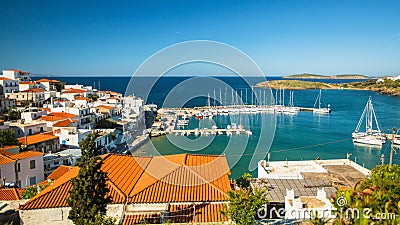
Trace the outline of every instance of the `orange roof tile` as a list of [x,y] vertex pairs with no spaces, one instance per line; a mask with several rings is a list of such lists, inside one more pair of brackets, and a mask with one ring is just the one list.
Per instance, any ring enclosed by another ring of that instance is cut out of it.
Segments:
[[25,191],[24,189],[16,188],[4,188],[0,189],[0,201],[11,201],[20,200],[22,198],[21,193]]
[[99,108],[111,109],[115,108],[115,106],[101,105],[97,106]]
[[74,99],[77,100],[83,100],[90,101],[90,99],[86,97],[80,96],[75,96]]
[[77,117],[77,115],[69,113],[61,112],[52,112],[46,115],[41,116],[41,119],[47,121],[56,121],[68,119],[72,118]]
[[30,84],[35,84],[35,82],[33,81],[20,81],[19,84],[27,84],[32,85]]
[[44,111],[51,112],[51,109],[49,108],[42,108]]
[[60,81],[56,80],[50,80],[46,78],[42,78],[42,79],[35,81],[38,82],[42,83],[45,82],[51,82],[56,83]]
[[18,138],[18,141],[23,145],[27,145],[39,143],[55,139],[57,139],[60,137],[48,134],[34,134],[36,135],[31,135],[24,137]]
[[47,179],[54,180],[56,180],[66,173],[73,169],[74,168],[73,166],[69,166],[61,165],[48,176]]
[[[195,206],[195,208],[193,204],[171,204],[168,210],[169,212],[168,216],[164,215],[164,219],[172,223],[187,223],[191,224],[196,222],[199,223],[204,223],[227,222],[227,217],[223,216],[220,211],[226,210],[227,204],[225,203],[202,203]],[[123,220],[123,225],[129,225],[134,224],[147,223],[154,224],[161,223],[161,213],[142,213],[140,214],[136,214],[126,215]],[[197,216],[194,219],[194,213]]]
[[9,69],[4,71],[11,71],[18,72],[24,74],[28,74],[30,73],[25,71],[13,69]]
[[0,164],[6,164],[13,163],[15,160],[9,157],[9,154],[0,153]]
[[72,124],[76,122],[77,122],[77,120],[65,119],[66,120],[62,120],[53,124],[53,127],[67,127]]
[[12,80],[10,78],[4,77],[0,77],[0,80]]
[[79,89],[69,88],[71,89],[64,89],[63,88],[62,93],[83,93],[87,92],[87,90]]
[[[226,201],[227,197],[226,192],[230,190],[230,184],[228,176],[229,170],[225,156],[219,156],[189,155],[185,154],[162,157],[164,156],[149,157],[111,154],[101,156],[104,160],[101,170],[107,173],[108,179],[107,183],[113,203],[128,202],[153,203],[164,202],[182,202],[193,201],[197,202],[210,201]],[[58,179],[49,187],[19,208],[24,209],[32,209],[62,207],[67,206],[65,200],[69,194],[69,190],[72,188],[69,180],[77,175],[77,169],[73,168]]]
[[19,154],[14,154],[8,157],[10,157],[14,159],[19,160],[32,157],[39,156],[43,156],[43,153],[38,151],[35,151],[31,150],[33,151],[28,151],[17,153]]

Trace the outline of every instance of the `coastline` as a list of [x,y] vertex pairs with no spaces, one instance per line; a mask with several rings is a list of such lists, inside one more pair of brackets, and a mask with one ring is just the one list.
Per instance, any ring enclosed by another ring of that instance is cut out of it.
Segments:
[[351,90],[355,90],[374,91],[384,95],[393,96],[400,96],[400,88],[396,87],[392,87],[380,86],[375,83],[368,83],[368,81],[361,82],[341,83],[338,84],[334,83],[314,82],[310,81],[306,81],[295,79],[290,79],[286,80],[276,80],[257,83],[254,87],[262,88],[281,89],[279,88],[290,90],[301,90],[324,89],[334,89]]

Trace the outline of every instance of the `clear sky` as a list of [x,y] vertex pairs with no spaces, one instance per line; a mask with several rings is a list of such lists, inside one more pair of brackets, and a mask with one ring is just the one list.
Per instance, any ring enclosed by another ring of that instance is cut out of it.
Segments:
[[70,0],[64,1],[25,1],[0,1],[0,69],[16,68],[36,73],[63,75],[129,75],[148,57],[164,47],[183,41],[198,39],[214,40],[232,45],[248,54],[262,69],[267,75],[283,75],[306,72],[324,74],[360,73],[374,76],[400,74],[400,1],[371,1],[329,0],[315,1],[309,0],[215,1],[172,1],[79,1]]

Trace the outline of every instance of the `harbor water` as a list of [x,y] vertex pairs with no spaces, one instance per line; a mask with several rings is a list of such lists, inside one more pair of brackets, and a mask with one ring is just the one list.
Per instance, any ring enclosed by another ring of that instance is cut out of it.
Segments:
[[[234,121],[245,121],[244,128],[251,128],[252,136],[240,135],[233,136],[222,135],[203,137],[208,145],[201,149],[183,150],[179,144],[179,138],[187,139],[187,137],[177,137],[172,140],[165,136],[152,138],[150,143],[145,144],[137,150],[134,154],[145,155],[189,153],[202,154],[225,154],[231,167],[232,178],[238,178],[242,173],[250,171],[253,175],[257,175],[252,161],[266,158],[266,153],[270,152],[271,160],[310,160],[318,158],[325,159],[332,159],[345,158],[347,153],[351,153],[350,159],[370,169],[379,163],[383,153],[387,164],[389,160],[390,142],[386,143],[382,148],[374,148],[367,146],[361,146],[353,144],[351,134],[357,125],[367,100],[371,95],[378,121],[383,132],[390,133],[392,127],[400,127],[400,98],[383,95],[370,91],[344,90],[322,90],[322,105],[330,104],[333,113],[326,115],[322,115],[304,111],[299,112],[295,115],[280,114],[275,116],[276,128],[274,132],[270,131],[267,135],[275,134],[271,144],[263,144],[262,149],[256,150],[261,131],[265,125],[265,121],[272,121],[273,114],[257,114],[235,115],[236,118],[219,115],[210,119],[199,120],[193,117],[190,119],[189,128],[206,127],[210,128],[214,125],[224,129]],[[101,90],[110,90],[125,93],[126,86],[129,81],[130,77],[101,77],[90,76],[86,77],[53,77],[57,79],[72,84],[77,83],[99,87],[99,82]],[[154,103],[161,106],[165,97],[174,86],[187,78],[183,77],[167,77],[159,80],[150,93],[147,103]],[[320,90],[294,90],[294,106],[312,107]],[[250,90],[248,85],[239,78],[231,77],[220,78],[237,90]],[[190,107],[207,105],[207,98],[196,98],[184,105]],[[400,153],[395,153],[394,158],[394,163],[400,164]],[[261,80],[259,78],[249,79],[250,85],[254,85]],[[245,149],[234,150],[240,143],[245,143]],[[349,82],[342,80],[326,80],[323,82]],[[283,79],[280,77],[268,77],[267,80],[278,79]],[[285,91],[285,96],[289,96],[289,92]],[[226,150],[228,144],[232,149]],[[260,91],[255,87],[254,92]],[[286,98],[286,105],[290,99]],[[157,149],[155,153],[152,145]]]

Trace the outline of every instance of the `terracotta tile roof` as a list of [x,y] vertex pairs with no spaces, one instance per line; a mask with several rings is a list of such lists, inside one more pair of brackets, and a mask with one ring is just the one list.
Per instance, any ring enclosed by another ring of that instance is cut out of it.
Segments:
[[68,207],[66,200],[69,196],[69,192],[72,188],[72,184],[70,182],[71,179],[77,176],[79,169],[78,167],[74,167],[73,169],[66,173],[58,179],[54,181],[51,185],[46,188],[41,192],[32,198],[27,202],[19,207],[21,209],[34,209],[47,208],[64,207]]
[[62,93],[83,93],[87,92],[87,90],[79,89],[69,88],[71,89],[64,89],[63,88]]
[[4,77],[0,77],[0,80],[12,80],[10,78]]
[[9,154],[0,153],[0,164],[7,164],[15,162],[15,160],[9,157]]
[[1,189],[0,190],[0,201],[13,201],[22,199],[21,193],[25,191],[25,189],[15,188],[3,188]]
[[34,150],[30,151],[21,152],[17,154],[12,154],[10,157],[16,160],[19,160],[32,157],[38,156],[42,156],[43,154],[44,153],[37,151],[32,151]]
[[67,127],[72,124],[76,122],[77,122],[77,120],[67,119],[63,120],[57,122],[53,124],[53,127]]
[[[198,202],[209,201],[226,201],[227,197],[226,193],[230,188],[230,184],[228,176],[229,170],[225,156],[212,156],[180,154],[180,155],[148,157],[124,155],[108,154],[102,156],[104,163],[101,169],[107,173],[108,179],[107,183],[113,203],[132,202],[148,203],[169,202],[181,202],[194,201]],[[72,170],[66,173],[58,179],[51,185],[51,189],[47,189],[23,205],[20,209],[32,209],[62,207],[66,206],[65,200],[71,187],[69,180],[77,175],[77,170],[75,166]],[[215,175],[215,180],[206,180],[214,177]],[[217,174],[222,171],[222,174]]]
[[[195,205],[195,208],[193,204],[171,204],[169,210],[169,214],[164,216],[164,221],[168,221],[170,223],[187,223],[191,224],[196,222],[199,223],[205,223],[226,222],[227,218],[223,216],[220,212],[226,209],[227,205],[226,203],[203,203]],[[128,214],[124,217],[123,221],[123,225],[139,224],[142,223],[157,224],[161,223],[161,213],[141,213],[137,214]],[[195,213],[196,217],[194,218]]]
[[114,106],[102,105],[100,105],[98,106],[96,107],[99,108],[112,109],[116,107]]
[[35,88],[30,88],[30,89],[22,91],[19,92],[33,93],[31,92],[37,93],[44,92],[44,90]]
[[69,113],[61,112],[51,112],[50,114],[44,115],[40,118],[43,120],[48,121],[56,121],[68,119],[72,118],[77,117],[77,115]]
[[35,81],[38,82],[42,83],[47,82],[51,82],[56,83],[61,81],[55,80],[50,80],[46,78],[42,78],[42,79]]
[[77,100],[83,100],[90,101],[90,99],[86,97],[80,96],[75,96],[74,99]]
[[42,108],[44,111],[51,112],[51,109],[49,108]]
[[23,145],[27,145],[39,143],[55,139],[57,139],[60,137],[48,134],[34,134],[36,135],[31,135],[24,137],[18,138],[18,141]]
[[56,180],[69,171],[74,167],[70,166],[61,165],[48,176],[47,179],[54,180]]
[[9,69],[4,71],[11,71],[20,73],[24,74],[28,74],[30,73],[25,71],[13,69]]

